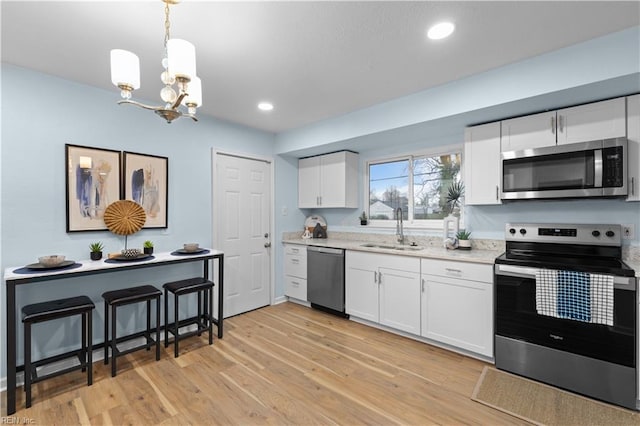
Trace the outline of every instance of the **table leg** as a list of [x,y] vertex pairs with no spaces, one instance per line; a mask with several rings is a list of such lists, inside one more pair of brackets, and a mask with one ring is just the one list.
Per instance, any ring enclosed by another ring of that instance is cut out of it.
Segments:
[[224,268],[224,254],[217,258],[218,262],[218,300],[218,338],[223,338],[223,328],[224,312],[223,308],[224,294],[224,280],[223,276]]
[[7,331],[6,329],[7,341],[6,349],[7,355],[7,363],[6,367],[7,371],[7,415],[13,415],[16,411],[16,359],[17,355],[16,316],[16,307],[15,286],[12,282],[8,281],[6,287],[6,293]]

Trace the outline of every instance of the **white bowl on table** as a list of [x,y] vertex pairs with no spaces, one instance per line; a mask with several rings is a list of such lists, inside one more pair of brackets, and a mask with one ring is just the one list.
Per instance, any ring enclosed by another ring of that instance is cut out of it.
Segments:
[[194,252],[198,250],[199,250],[199,243],[186,243],[182,246],[184,247],[184,251],[189,252]]
[[65,255],[46,255],[48,256],[44,256],[38,257],[38,259],[40,264],[48,267],[52,267],[57,266],[61,264],[65,261]]

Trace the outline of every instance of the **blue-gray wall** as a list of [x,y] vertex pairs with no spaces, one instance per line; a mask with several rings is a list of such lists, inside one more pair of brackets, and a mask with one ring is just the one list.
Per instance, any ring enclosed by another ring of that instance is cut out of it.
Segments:
[[[1,230],[1,269],[35,262],[40,255],[59,253],[76,260],[89,258],[89,243],[100,240],[105,243],[105,252],[116,252],[124,247],[124,239],[109,232],[65,233],[65,143],[169,157],[169,227],[165,230],[143,230],[128,239],[128,246],[141,247],[144,240],[153,240],[157,251],[170,251],[189,241],[196,241],[208,248],[212,243],[211,174],[211,152],[212,148],[235,152],[247,152],[266,157],[272,157],[274,135],[207,117],[201,117],[198,123],[183,119],[167,124],[151,112],[130,106],[116,104],[119,96],[118,90],[106,91],[2,63]],[[103,341],[101,293],[107,290],[148,283],[160,286],[167,281],[201,274],[201,263],[178,267],[164,267],[20,286],[17,292],[18,306],[83,293],[96,301],[94,336],[96,342]],[[66,351],[78,340],[78,320],[69,320],[73,327],[65,331],[59,322],[39,325],[34,332],[34,359]],[[4,298],[6,291],[2,285],[2,351],[5,351]],[[18,364],[22,359],[22,333],[19,334]],[[132,330],[135,322],[132,317],[122,328]],[[1,376],[6,377],[5,366],[3,362]]]
[[[312,211],[297,209],[297,157],[348,148],[361,152],[361,171],[367,160],[420,149],[462,143],[464,126],[605,98],[640,92],[640,31],[637,27],[408,96],[298,129],[275,135],[204,117],[197,124],[181,119],[168,126],[150,112],[116,104],[118,92],[98,89],[2,63],[1,165],[0,182],[1,269],[33,262],[39,255],[60,252],[73,259],[87,259],[89,242],[105,241],[107,253],[123,247],[123,239],[107,232],[65,233],[64,143],[138,152],[169,157],[169,230],[144,230],[128,239],[135,247],[148,238],[154,241],[159,252],[173,249],[189,239],[207,246],[212,245],[211,188],[211,148],[248,153],[275,159],[274,233],[275,297],[283,296],[282,247],[278,242],[283,231],[301,231],[305,217]],[[467,222],[477,238],[502,238],[505,221],[609,222],[634,224],[640,235],[640,204],[613,200],[514,203],[498,206],[467,207]],[[145,283],[158,284],[199,272],[197,266],[146,270],[22,286],[17,294],[20,305],[84,292],[97,302],[105,289]],[[67,350],[76,340],[77,321],[71,331],[51,323],[38,332],[34,356],[51,355]],[[331,230],[359,231],[357,217],[364,203],[362,176],[360,208],[317,210],[327,218]],[[102,341],[102,307],[99,303],[94,329],[95,341]],[[1,338],[5,343],[4,302],[0,300]],[[122,327],[133,328],[133,319]],[[0,376],[7,376],[3,364]],[[0,294],[4,300],[4,284]],[[638,237],[631,243],[638,245]]]

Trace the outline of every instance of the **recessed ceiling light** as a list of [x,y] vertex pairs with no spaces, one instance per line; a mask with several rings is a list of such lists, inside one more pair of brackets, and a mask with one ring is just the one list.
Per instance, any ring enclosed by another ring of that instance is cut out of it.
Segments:
[[270,111],[274,109],[274,107],[272,103],[268,102],[260,102],[258,105],[258,109],[259,109],[262,111]]
[[452,34],[455,28],[454,24],[449,22],[442,22],[437,24],[436,24],[429,29],[427,35],[431,40],[437,40],[445,38]]

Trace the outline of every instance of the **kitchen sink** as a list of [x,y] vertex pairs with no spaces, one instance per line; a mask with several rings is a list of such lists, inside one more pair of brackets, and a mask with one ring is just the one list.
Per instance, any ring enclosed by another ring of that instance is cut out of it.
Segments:
[[376,248],[394,250],[405,250],[414,251],[421,250],[424,248],[420,246],[404,245],[390,245],[370,243],[365,243],[367,244],[362,244],[361,247],[372,248]]

